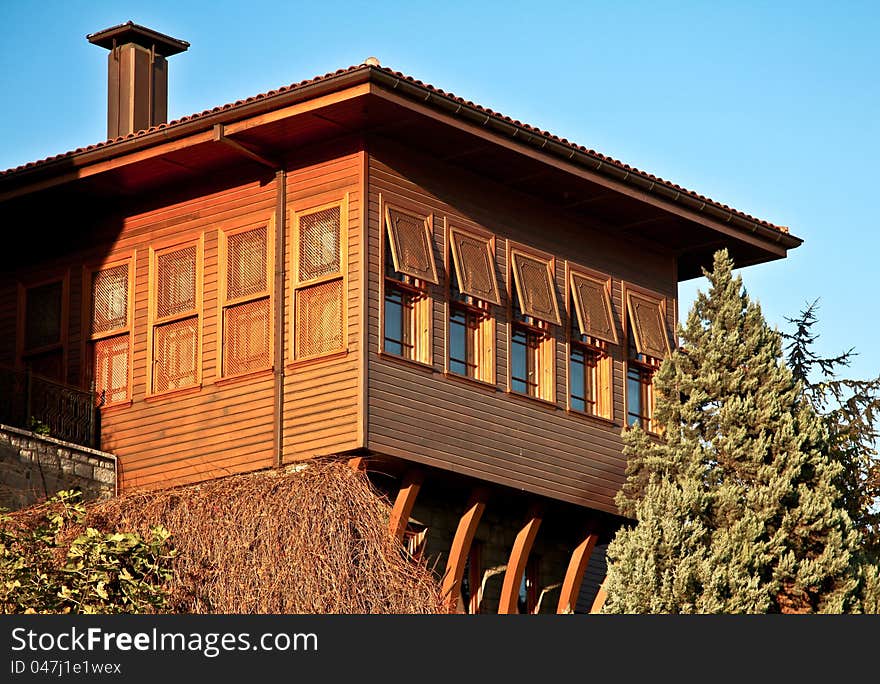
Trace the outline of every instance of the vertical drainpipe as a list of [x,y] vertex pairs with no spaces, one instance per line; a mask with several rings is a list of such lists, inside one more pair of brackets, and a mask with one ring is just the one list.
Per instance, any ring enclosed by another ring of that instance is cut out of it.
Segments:
[[284,289],[285,285],[285,271],[286,193],[286,171],[281,168],[276,171],[275,261],[274,270],[274,300],[275,304],[274,319],[275,341],[274,358],[274,424],[273,429],[274,465],[280,468],[282,464],[283,442],[283,418],[285,365],[284,344],[286,334]]

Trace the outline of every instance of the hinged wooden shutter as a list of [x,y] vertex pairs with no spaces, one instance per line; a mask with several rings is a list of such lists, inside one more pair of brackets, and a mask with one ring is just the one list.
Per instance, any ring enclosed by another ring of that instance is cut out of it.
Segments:
[[669,354],[669,344],[660,301],[642,295],[634,292],[627,292],[627,301],[634,342],[638,353],[661,359]]
[[92,301],[93,305],[91,329],[92,334],[97,334],[125,328],[128,324],[128,286],[129,268],[128,264],[122,264],[108,269],[93,273],[92,289]]
[[224,375],[231,376],[265,368],[270,365],[270,299],[264,298],[231,306],[224,309]]
[[408,213],[391,207],[386,207],[386,226],[395,269],[400,273],[436,284],[438,281],[427,217]]
[[560,320],[552,278],[552,273],[549,260],[533,257],[517,251],[511,252],[513,274],[521,309],[521,313],[553,324],[560,324]]
[[339,205],[304,215],[299,216],[299,265],[298,281],[303,282],[312,280],[337,273],[341,271],[341,260],[340,237],[341,233],[340,216]]
[[572,272],[571,277],[571,285],[576,314],[581,334],[586,335],[615,344],[617,339],[609,293],[605,281],[582,274]]
[[302,358],[338,350],[343,348],[343,304],[342,279],[339,279],[301,288],[296,291],[295,357]]
[[193,385],[197,383],[198,343],[198,318],[192,317],[155,327],[155,378],[153,390],[159,392]]
[[460,292],[500,306],[500,300],[490,240],[465,233],[452,229],[450,235],[453,260]]
[[267,231],[265,227],[255,229],[233,234],[228,236],[227,270],[227,291],[226,296],[229,301],[266,292],[268,285],[267,262]]
[[129,350],[129,334],[123,334],[99,340],[94,343],[94,375],[95,389],[98,394],[104,393],[104,400],[107,404],[128,400]]
[[196,259],[197,249],[195,244],[181,249],[157,255],[158,288],[157,286],[156,312],[157,318],[164,318],[196,309]]

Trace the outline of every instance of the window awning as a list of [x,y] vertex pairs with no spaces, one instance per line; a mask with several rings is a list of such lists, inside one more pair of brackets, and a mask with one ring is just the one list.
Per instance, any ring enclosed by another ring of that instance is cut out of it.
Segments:
[[522,314],[536,318],[546,322],[559,325],[560,320],[552,278],[552,272],[550,260],[512,250],[511,254],[513,275]]
[[394,267],[400,273],[433,283],[438,284],[437,273],[433,255],[432,242],[427,217],[386,205],[386,224]]
[[638,353],[659,359],[666,357],[670,353],[668,338],[663,316],[662,306],[660,301],[635,292],[627,292],[627,306],[635,345]]
[[571,272],[571,289],[580,331],[582,335],[587,335],[614,344],[618,343],[610,299],[610,295],[607,281],[576,272]]
[[479,237],[453,228],[450,232],[451,250],[460,293],[500,306],[500,296],[495,271],[494,258],[491,247],[491,241],[487,238]]

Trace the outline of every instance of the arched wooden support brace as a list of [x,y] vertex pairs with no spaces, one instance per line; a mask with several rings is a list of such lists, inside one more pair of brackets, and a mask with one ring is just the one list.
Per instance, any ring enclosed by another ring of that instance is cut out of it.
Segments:
[[393,506],[390,517],[389,525],[390,533],[395,539],[402,541],[407,524],[414,504],[424,478],[424,473],[420,470],[414,469],[407,472],[404,477]]
[[533,504],[529,510],[526,523],[519,532],[512,547],[505,574],[499,604],[499,614],[517,614],[517,602],[520,586],[530,552],[542,520],[542,507],[538,504]]
[[606,576],[601,583],[591,608],[590,614],[596,614],[601,613],[603,607],[607,597],[607,594],[604,587],[608,576]]
[[485,508],[489,492],[481,488],[477,488],[472,493],[464,513],[460,518],[451,547],[446,568],[441,585],[442,593],[447,603],[447,610],[452,613],[455,609],[465,565],[476,530]]
[[573,550],[563,583],[556,613],[573,613],[575,608],[585,572],[593,549],[598,540],[598,533],[589,533]]

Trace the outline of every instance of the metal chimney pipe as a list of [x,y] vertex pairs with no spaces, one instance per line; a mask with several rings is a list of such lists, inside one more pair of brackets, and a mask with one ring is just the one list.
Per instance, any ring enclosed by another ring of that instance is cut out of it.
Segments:
[[111,139],[144,130],[167,121],[167,57],[188,50],[189,43],[160,33],[130,21],[86,36],[90,43],[109,49],[108,62],[108,85],[107,136]]

